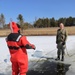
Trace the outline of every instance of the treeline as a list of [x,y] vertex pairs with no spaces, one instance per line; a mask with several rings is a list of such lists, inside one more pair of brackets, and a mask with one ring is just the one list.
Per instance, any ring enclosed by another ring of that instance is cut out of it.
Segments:
[[37,28],[46,27],[58,27],[60,25],[58,24],[62,22],[62,24],[63,22],[65,26],[75,26],[75,18],[71,17],[67,18],[60,18],[57,20],[54,19],[56,18],[40,18],[34,22],[36,23],[32,24],[35,26],[33,27],[39,27]]
[[[27,22],[25,22],[23,16],[20,14],[19,14],[16,19],[17,19],[17,22],[20,26],[22,30],[25,29],[35,27],[33,25]],[[6,24],[5,20],[5,16],[2,14],[0,14],[0,29],[8,29],[9,28],[9,24]],[[11,17],[10,21],[13,21]]]
[[[24,17],[23,18],[22,14],[19,14],[16,19],[17,19],[17,23],[20,24],[22,31],[24,29],[31,28],[36,27],[34,28],[39,28],[52,27],[58,27],[59,23],[62,23],[60,22],[64,23],[65,26],[75,26],[75,17],[71,17],[71,16],[67,18],[63,18],[63,17],[58,19],[57,21],[54,17],[52,18],[39,18],[36,20],[35,20],[33,24],[31,24],[27,22],[25,22]],[[0,14],[0,28],[8,28],[8,24],[6,24],[5,20],[5,16],[2,14]]]

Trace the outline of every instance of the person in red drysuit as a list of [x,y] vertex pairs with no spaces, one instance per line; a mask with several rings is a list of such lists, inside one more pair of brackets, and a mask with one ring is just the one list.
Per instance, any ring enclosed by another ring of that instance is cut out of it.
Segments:
[[7,37],[6,39],[7,45],[8,46],[11,57],[10,60],[12,64],[12,75],[26,75],[26,74],[28,70],[28,58],[26,49],[34,49],[35,51],[35,47],[32,43],[31,45],[26,38],[26,36],[21,35],[20,32],[20,27],[17,23],[13,22],[12,22],[8,25],[10,25],[11,32]]

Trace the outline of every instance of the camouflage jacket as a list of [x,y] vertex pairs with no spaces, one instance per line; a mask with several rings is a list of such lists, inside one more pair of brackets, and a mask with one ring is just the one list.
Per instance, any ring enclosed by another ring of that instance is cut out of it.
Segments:
[[57,32],[56,38],[56,42],[57,44],[61,42],[66,42],[67,37],[67,33],[65,29],[58,29]]

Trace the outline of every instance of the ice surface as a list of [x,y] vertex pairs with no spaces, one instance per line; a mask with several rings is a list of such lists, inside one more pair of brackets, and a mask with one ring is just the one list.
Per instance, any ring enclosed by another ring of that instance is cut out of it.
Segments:
[[[56,37],[54,36],[27,36],[27,38],[31,43],[35,44],[36,48],[36,50],[30,49],[31,50],[27,50],[28,54],[28,57],[29,61],[36,60],[36,61],[40,59],[47,58],[53,58],[51,57],[56,58],[57,52]],[[2,73],[6,75],[10,75],[11,71],[11,67],[10,56],[8,48],[6,44],[5,37],[1,37],[0,40],[0,74],[2,74]],[[72,65],[69,67],[69,71],[65,74],[68,75],[75,75],[75,36],[68,36],[66,46],[65,53],[66,51],[65,55],[66,53],[65,57],[65,61],[63,61]],[[44,58],[41,58],[42,57]],[[7,73],[9,74],[6,74]]]

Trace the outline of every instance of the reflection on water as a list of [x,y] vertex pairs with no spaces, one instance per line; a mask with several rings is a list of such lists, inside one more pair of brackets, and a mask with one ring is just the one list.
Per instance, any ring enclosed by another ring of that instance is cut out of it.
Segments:
[[35,68],[30,69],[27,74],[28,75],[66,75],[66,73],[69,69],[70,64],[57,63],[52,61],[53,62],[47,61],[43,61],[45,62],[41,63],[42,61],[41,62],[36,64],[34,67]]
[[57,75],[65,75],[65,73],[66,69],[64,64],[63,63],[61,64],[62,63],[57,63]]

